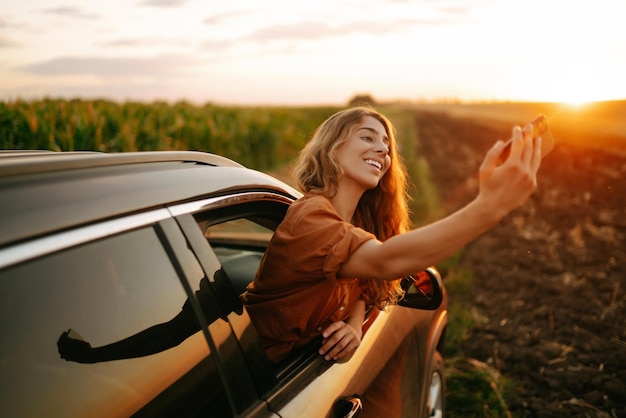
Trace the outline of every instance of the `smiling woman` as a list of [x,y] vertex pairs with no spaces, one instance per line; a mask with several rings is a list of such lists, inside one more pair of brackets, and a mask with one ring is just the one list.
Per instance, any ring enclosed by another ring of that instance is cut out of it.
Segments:
[[323,122],[300,154],[294,173],[303,196],[291,205],[271,240],[254,279],[241,296],[272,363],[278,364],[294,352],[320,338],[319,354],[327,361],[349,359],[361,343],[365,314],[398,302],[404,294],[401,281],[445,259],[497,223],[508,213],[522,204],[536,188],[536,175],[541,159],[540,140],[533,138],[531,125],[514,128],[510,155],[501,163],[504,145],[501,140],[488,152],[480,169],[480,193],[471,203],[446,218],[420,228],[409,230],[407,199],[407,171],[398,153],[394,126],[385,116],[368,107],[354,107],[337,112]]

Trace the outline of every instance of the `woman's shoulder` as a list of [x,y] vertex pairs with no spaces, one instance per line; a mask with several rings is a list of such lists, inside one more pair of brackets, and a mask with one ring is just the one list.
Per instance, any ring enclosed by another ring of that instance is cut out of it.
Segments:
[[309,193],[300,198],[293,203],[289,209],[291,215],[303,216],[304,214],[319,213],[327,213],[336,215],[336,211],[330,200],[323,195]]
[[338,221],[344,222],[337,213],[334,207],[328,198],[322,195],[314,194],[306,194],[294,202],[289,208],[283,221],[283,226],[292,229],[311,228],[320,225],[333,224]]

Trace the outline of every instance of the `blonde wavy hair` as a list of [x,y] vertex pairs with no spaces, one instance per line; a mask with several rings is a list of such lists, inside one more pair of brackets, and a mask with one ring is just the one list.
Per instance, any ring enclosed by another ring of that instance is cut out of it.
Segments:
[[[344,173],[335,158],[335,152],[356,130],[365,117],[370,116],[379,121],[383,126],[389,139],[389,154],[391,161],[390,167],[381,179],[376,187],[365,192],[358,203],[353,220],[354,224],[375,235],[379,240],[383,241],[397,234],[405,232],[409,229],[409,217],[406,167],[397,149],[396,133],[393,124],[382,114],[369,107],[355,107],[340,111],[331,116],[318,127],[308,144],[303,148],[294,167],[294,176],[301,191],[305,193],[320,194],[330,198],[336,193],[338,179]],[[398,280],[363,279],[365,286],[364,298],[367,305],[382,308],[391,303],[395,303],[404,295]]]

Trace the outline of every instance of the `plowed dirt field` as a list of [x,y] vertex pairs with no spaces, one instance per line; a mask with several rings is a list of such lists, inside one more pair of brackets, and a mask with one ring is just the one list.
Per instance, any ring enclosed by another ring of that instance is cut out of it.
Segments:
[[[540,170],[537,191],[524,206],[512,213],[500,224],[464,249],[461,264],[473,271],[475,282],[469,301],[485,319],[462,348],[467,356],[490,364],[515,383],[522,391],[506,399],[510,411],[517,416],[540,417],[588,416],[593,417],[626,417],[626,160],[626,140],[609,149],[601,137],[569,142],[566,132],[553,129],[558,145],[544,161]],[[511,124],[486,121],[472,117],[454,117],[445,113],[417,110],[416,123],[419,139],[419,153],[427,159],[435,182],[448,213],[468,202],[477,192],[477,172],[485,152],[496,139],[509,137]],[[455,309],[455,300],[451,299],[450,309]]]

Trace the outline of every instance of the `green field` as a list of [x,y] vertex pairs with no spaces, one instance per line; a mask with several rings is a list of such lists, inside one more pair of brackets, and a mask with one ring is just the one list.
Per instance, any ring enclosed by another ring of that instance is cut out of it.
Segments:
[[277,107],[228,107],[209,104],[195,105],[185,102],[169,104],[163,102],[145,103],[126,102],[118,103],[102,100],[59,100],[48,99],[36,101],[18,101],[0,103],[0,149],[40,149],[58,151],[90,150],[105,152],[149,151],[158,150],[195,150],[219,154],[233,159],[249,167],[261,170],[268,170],[291,161],[309,138],[311,133],[324,119],[338,109],[330,107],[287,108]]

